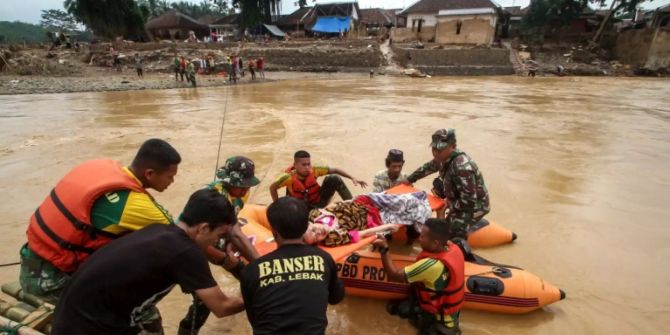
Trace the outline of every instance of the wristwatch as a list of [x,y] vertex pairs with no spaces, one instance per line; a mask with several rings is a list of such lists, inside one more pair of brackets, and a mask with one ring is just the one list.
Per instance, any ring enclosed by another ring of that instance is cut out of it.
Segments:
[[379,251],[381,255],[385,255],[389,250],[389,248],[387,247],[379,247]]

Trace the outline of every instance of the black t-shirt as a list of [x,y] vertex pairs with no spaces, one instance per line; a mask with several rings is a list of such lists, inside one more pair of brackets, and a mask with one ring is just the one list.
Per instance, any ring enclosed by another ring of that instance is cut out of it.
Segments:
[[260,258],[246,266],[242,272],[240,282],[248,318],[256,335],[269,334],[324,334],[327,324],[326,311],[328,303],[335,304],[344,298],[344,286],[337,276],[336,264],[328,253],[316,247],[300,244],[282,245],[275,251]]
[[168,294],[175,284],[179,284],[184,292],[192,293],[196,290],[209,288],[217,285],[211,273],[205,254],[186,234],[183,230],[174,225],[152,225],[114,241],[95,252],[75,273],[57,305],[51,335],[104,334],[131,334],[136,335],[139,331],[139,317],[146,309],[150,308]]

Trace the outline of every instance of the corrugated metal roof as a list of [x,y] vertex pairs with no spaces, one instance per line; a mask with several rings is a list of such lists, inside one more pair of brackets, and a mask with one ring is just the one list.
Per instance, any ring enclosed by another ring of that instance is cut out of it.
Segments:
[[441,10],[438,12],[438,16],[448,16],[465,15],[488,14],[494,14],[495,10],[492,8],[470,8],[466,9],[457,9],[445,10]]

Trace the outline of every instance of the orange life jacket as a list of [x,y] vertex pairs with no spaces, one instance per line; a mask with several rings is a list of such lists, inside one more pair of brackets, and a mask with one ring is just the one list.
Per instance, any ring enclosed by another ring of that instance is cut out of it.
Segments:
[[465,291],[464,286],[464,256],[460,248],[451,242],[447,243],[448,250],[437,253],[430,253],[423,250],[417,257],[417,261],[426,258],[430,258],[438,260],[448,269],[449,275],[449,281],[447,287],[440,291],[434,291],[426,287],[421,283],[413,284],[421,308],[425,311],[432,314],[449,315],[454,313],[460,310],[464,300]]
[[75,271],[81,263],[95,251],[109,242],[118,235],[95,228],[91,224],[90,212],[95,201],[106,193],[121,190],[130,190],[138,192],[146,192],[138,182],[124,171],[122,166],[113,160],[105,159],[87,161],[76,167],[63,177],[31,217],[27,232],[28,245],[31,250],[62,271],[69,273]]
[[312,170],[308,176],[304,180],[300,180],[299,176],[292,166],[285,170],[286,172],[291,174],[292,182],[290,196],[298,199],[305,200],[310,204],[317,204],[320,200],[320,187]]

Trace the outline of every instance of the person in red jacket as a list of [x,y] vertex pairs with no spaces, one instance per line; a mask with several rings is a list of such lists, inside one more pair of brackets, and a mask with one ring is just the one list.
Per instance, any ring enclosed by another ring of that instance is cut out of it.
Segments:
[[[312,166],[310,154],[303,150],[299,150],[294,155],[294,164],[278,177],[278,178],[270,187],[270,191],[273,201],[277,201],[279,197],[277,190],[282,187],[286,187],[288,196],[303,200],[311,207],[322,208],[327,206],[334,194],[337,192],[343,200],[349,200],[353,198],[351,192],[345,184],[340,176],[350,179],[354,185],[359,185],[364,188],[368,185],[366,182],[356,179],[344,171],[333,167],[321,166]],[[322,184],[318,185],[317,178],[325,176]]]
[[410,283],[412,288],[412,305],[418,305],[421,312],[408,315],[416,322],[411,322],[418,328],[420,334],[456,335],[461,333],[459,325],[459,317],[464,297],[464,256],[460,248],[450,241],[451,234],[445,220],[432,218],[425,221],[418,240],[423,250],[417,256],[417,261],[411,265],[400,269],[395,266],[388,252],[389,248],[386,240],[382,236],[372,243],[379,249],[388,280],[393,282]]

